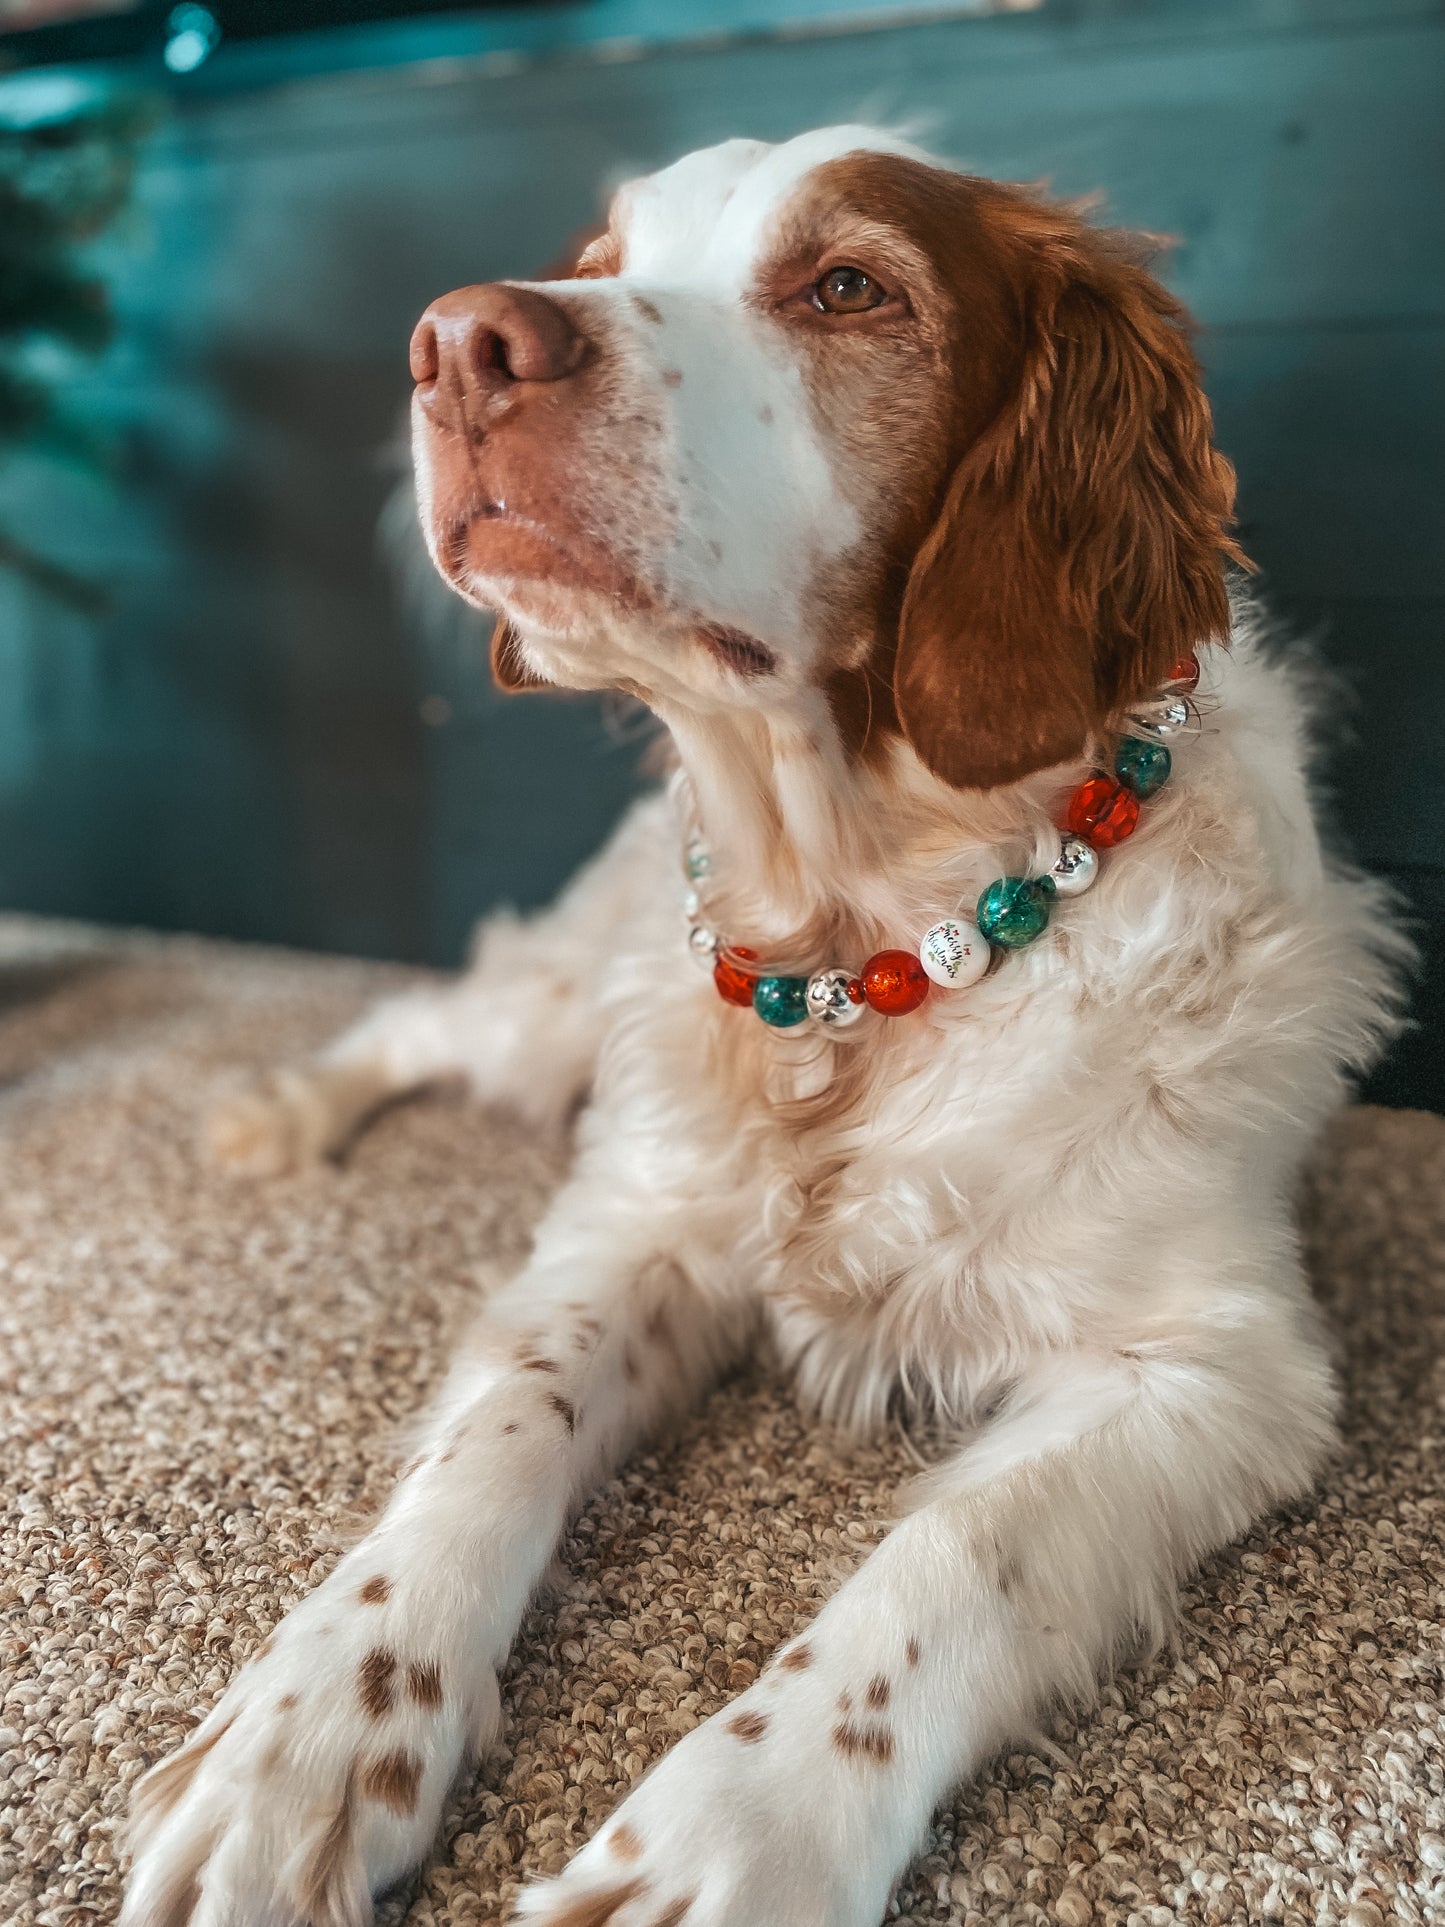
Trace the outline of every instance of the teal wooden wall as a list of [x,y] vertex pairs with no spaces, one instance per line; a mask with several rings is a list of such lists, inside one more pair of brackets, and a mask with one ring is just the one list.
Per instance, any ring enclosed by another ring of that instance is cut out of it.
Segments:
[[[1180,236],[1168,275],[1198,316],[1221,440],[1242,472],[1245,536],[1279,612],[1316,633],[1358,686],[1356,737],[1338,759],[1341,813],[1359,850],[1441,915],[1445,811],[1445,215],[1441,208],[1445,17],[1423,0],[1061,0],[1032,11],[804,37],[654,47],[633,58],[501,61],[495,20],[369,31],[346,57],[393,63],[329,73],[326,46],[252,52],[188,92],[146,156],[137,213],[111,249],[123,335],[88,387],[126,449],[118,491],[32,470],[0,482],[0,514],[28,515],[62,550],[105,566],[116,606],[99,626],[61,615],[9,584],[0,591],[0,902],[452,962],[475,913],[497,898],[538,901],[599,838],[631,785],[636,749],[583,702],[495,699],[467,618],[417,625],[377,555],[375,532],[406,392],[409,325],[431,294],[458,283],[532,270],[597,209],[600,184],[732,133],[776,138],[836,118],[907,119],[929,143],[981,171],[1104,192],[1115,217]],[[708,25],[708,7],[659,9],[674,31]],[[556,15],[575,42],[588,16],[576,5]]]

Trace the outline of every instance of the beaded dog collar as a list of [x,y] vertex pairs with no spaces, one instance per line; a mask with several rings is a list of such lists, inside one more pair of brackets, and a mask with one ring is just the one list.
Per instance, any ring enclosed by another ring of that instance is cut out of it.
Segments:
[[700,917],[712,860],[699,839],[690,840],[685,857],[690,947],[727,1003],[751,1009],[770,1026],[784,1030],[810,1019],[833,1031],[853,1024],[868,1008],[890,1018],[918,1010],[934,988],[964,990],[985,976],[997,952],[1020,949],[1034,942],[1048,927],[1055,898],[1082,895],[1098,876],[1101,852],[1126,840],[1137,827],[1141,803],[1156,794],[1169,779],[1172,763],[1168,740],[1197,732],[1200,716],[1193,696],[1201,674],[1193,655],[1175,664],[1161,693],[1128,714],[1129,732],[1118,739],[1111,773],[1097,772],[1076,788],[1066,808],[1057,859],[1042,876],[997,878],[979,895],[972,920],[946,915],[924,932],[915,950],[887,949],[868,958],[857,972],[834,965],[807,977],[771,974],[752,949],[726,944]]

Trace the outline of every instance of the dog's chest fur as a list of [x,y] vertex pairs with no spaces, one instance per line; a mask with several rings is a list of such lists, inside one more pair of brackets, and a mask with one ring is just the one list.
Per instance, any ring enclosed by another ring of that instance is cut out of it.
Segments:
[[610,1184],[621,1167],[701,1289],[761,1301],[806,1395],[841,1419],[875,1420],[899,1386],[958,1415],[992,1395],[1016,1358],[1053,1343],[1124,1344],[1174,1317],[1170,1254],[1186,1238],[1199,1247],[1281,1181],[1257,1132],[1261,1109],[1294,1121],[1331,1100],[1310,1086],[1321,1031],[1341,1038],[1371,1021],[1370,904],[1357,881],[1322,864],[1301,768],[1301,708],[1290,678],[1240,641],[1204,736],[1179,752],[1174,782],[1087,896],[1060,904],[1045,940],[1007,958],[972,991],[938,995],[910,1018],[871,1020],[837,1043],[806,1028],[780,1035],[720,998],[689,956],[678,906],[676,829],[659,828],[656,891],[637,918],[635,947],[613,994],[614,1023],[583,1140],[605,1143]]

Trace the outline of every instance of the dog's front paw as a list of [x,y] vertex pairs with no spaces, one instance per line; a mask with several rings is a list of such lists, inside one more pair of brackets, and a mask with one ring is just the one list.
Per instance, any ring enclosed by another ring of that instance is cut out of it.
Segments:
[[466,1751],[494,1739],[500,1716],[495,1675],[455,1680],[423,1640],[405,1638],[384,1580],[337,1585],[338,1574],[277,1630],[185,1746],[143,1778],[133,1794],[128,1828],[133,1858],[120,1927],[362,1927],[371,1917],[371,1900],[425,1855],[436,1829],[444,1797]]
[[531,1927],[567,1927],[584,1921],[614,1927],[877,1927],[886,1900],[888,1873],[871,1863],[867,1841],[858,1839],[850,1801],[831,1798],[827,1774],[815,1771],[807,1738],[794,1735],[757,1689],[688,1736],[659,1763],[558,1879],[526,1888],[515,1918]]
[[298,1068],[273,1072],[256,1087],[233,1093],[216,1104],[203,1121],[203,1147],[211,1165],[232,1175],[254,1179],[273,1178],[320,1162],[336,1148],[338,1132],[326,1082]]

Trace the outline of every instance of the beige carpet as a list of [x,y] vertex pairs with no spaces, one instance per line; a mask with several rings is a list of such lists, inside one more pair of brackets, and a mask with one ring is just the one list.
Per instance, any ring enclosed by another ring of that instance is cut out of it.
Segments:
[[[351,1516],[387,1490],[389,1424],[410,1412],[438,1374],[449,1333],[519,1257],[556,1164],[501,1123],[446,1097],[393,1111],[344,1166],[252,1191],[205,1174],[192,1154],[197,1111],[236,1072],[321,1038],[400,972],[187,943],[128,942],[9,919],[0,935],[0,1921],[61,1927],[111,1920],[117,1896],[115,1826],[133,1776],[177,1742],[284,1611],[324,1574]],[[944,1812],[895,1909],[911,1923],[1445,1923],[1445,1718],[1442,1714],[1442,1397],[1445,1393],[1445,1119],[1362,1109],[1340,1119],[1306,1204],[1315,1273],[1339,1330],[1347,1390],[1346,1447],[1318,1500],[1264,1526],[1202,1573],[1186,1599],[1180,1652],[1124,1679],[1089,1718],[1054,1727],[1068,1764],[1015,1755]],[[454,1802],[432,1865],[385,1916],[423,1927],[499,1921],[524,1874],[556,1868],[674,1736],[723,1703],[811,1613],[841,1561],[872,1538],[907,1460],[900,1445],[847,1452],[801,1425],[780,1388],[754,1379],[724,1388],[676,1442],[631,1466],[586,1512],[566,1546],[558,1596],[532,1614],[506,1681],[507,1747]]]

